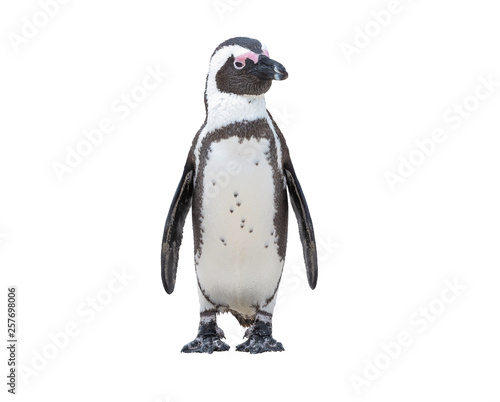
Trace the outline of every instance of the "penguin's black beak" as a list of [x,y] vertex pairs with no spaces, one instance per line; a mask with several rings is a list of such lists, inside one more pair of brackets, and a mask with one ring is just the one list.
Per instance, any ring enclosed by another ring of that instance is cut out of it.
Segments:
[[278,62],[269,58],[267,55],[261,54],[259,57],[258,61],[249,73],[254,75],[258,78],[262,80],[284,80],[289,76],[284,66]]

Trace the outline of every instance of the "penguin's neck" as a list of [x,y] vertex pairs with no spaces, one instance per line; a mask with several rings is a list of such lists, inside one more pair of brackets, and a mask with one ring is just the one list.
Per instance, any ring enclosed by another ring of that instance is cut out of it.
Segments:
[[208,132],[215,130],[239,121],[251,121],[267,117],[266,104],[264,95],[253,96],[243,95],[239,95],[221,92],[217,90],[207,94],[207,122],[206,127]]

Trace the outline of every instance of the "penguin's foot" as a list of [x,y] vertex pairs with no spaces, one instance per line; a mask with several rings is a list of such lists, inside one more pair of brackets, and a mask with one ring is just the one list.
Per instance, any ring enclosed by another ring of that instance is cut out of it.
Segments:
[[268,352],[284,351],[285,350],[282,344],[274,339],[272,335],[271,323],[266,323],[257,319],[254,325],[246,331],[244,337],[249,339],[235,347],[237,351],[246,352],[253,354]]
[[197,336],[194,340],[183,347],[181,351],[183,353],[206,353],[210,354],[216,351],[226,351],[230,349],[229,345],[221,340],[225,338],[224,333],[217,325],[215,321],[209,321],[211,322],[200,323],[199,331]]

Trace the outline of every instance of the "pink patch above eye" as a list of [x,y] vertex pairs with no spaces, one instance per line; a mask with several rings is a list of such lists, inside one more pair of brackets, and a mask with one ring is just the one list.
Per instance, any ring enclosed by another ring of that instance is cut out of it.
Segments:
[[245,53],[236,57],[235,59],[235,63],[238,62],[243,64],[244,65],[247,58],[251,60],[255,63],[259,62],[258,61],[259,55],[253,52],[248,52],[246,53]]

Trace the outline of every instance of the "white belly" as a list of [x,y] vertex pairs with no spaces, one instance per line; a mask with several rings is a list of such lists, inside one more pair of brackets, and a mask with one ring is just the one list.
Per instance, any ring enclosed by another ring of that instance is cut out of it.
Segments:
[[197,273],[200,284],[212,302],[227,306],[244,314],[252,314],[257,306],[262,307],[273,294],[278,284],[284,262],[279,256],[273,220],[276,212],[274,198],[273,171],[268,161],[270,142],[266,139],[239,140],[236,136],[227,139],[212,143],[203,177],[202,226],[202,239],[201,254],[196,257]]

